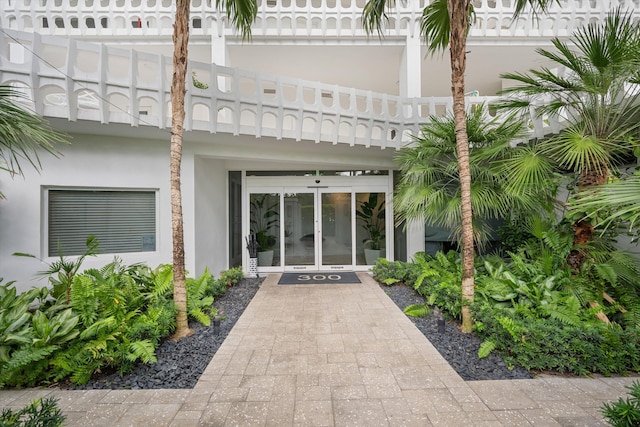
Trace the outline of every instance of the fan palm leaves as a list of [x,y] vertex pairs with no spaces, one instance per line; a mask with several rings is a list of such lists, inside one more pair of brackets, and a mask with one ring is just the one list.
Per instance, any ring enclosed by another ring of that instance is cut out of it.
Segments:
[[[475,239],[480,244],[487,241],[489,229],[487,221],[505,217],[518,212],[544,214],[545,200],[550,200],[553,188],[553,181],[549,180],[547,175],[523,174],[516,180],[511,179],[513,163],[520,163],[524,169],[529,168],[528,163],[537,164],[546,161],[544,157],[538,156],[534,148],[528,146],[512,147],[511,143],[523,136],[523,122],[512,116],[501,118],[489,118],[484,105],[468,113],[466,122],[470,146],[471,194],[473,207]],[[454,230],[457,238],[460,234],[461,212],[460,182],[456,156],[455,123],[452,117],[432,117],[412,146],[402,149],[395,158],[402,173],[394,202],[399,221],[425,218],[429,223]]]
[[531,108],[538,117],[556,117],[565,122],[567,127],[541,143],[542,150],[557,162],[559,168],[576,172],[579,176],[579,185],[590,185],[594,179],[603,182],[613,166],[629,152],[637,138],[640,125],[640,26],[634,22],[631,15],[615,10],[602,25],[592,24],[576,31],[568,43],[556,38],[552,42],[556,50],[539,49],[538,53],[558,65],[556,69],[544,68],[526,73],[503,74],[503,78],[514,80],[518,85],[501,92],[509,97],[500,106],[530,113]]
[[[47,122],[39,116],[20,107],[19,101],[26,99],[25,95],[14,87],[3,85],[0,89],[0,169],[15,175],[23,176],[23,169],[22,165],[25,161],[39,171],[41,167],[39,152],[47,152],[54,155],[60,154],[55,145],[61,143],[67,143],[67,136],[50,128]],[[0,199],[4,198],[0,192]]]
[[[629,159],[633,150],[637,147],[640,130],[640,26],[629,14],[617,9],[601,24],[593,23],[576,31],[567,43],[557,38],[552,41],[555,50],[539,49],[538,53],[556,64],[557,68],[544,68],[526,73],[512,73],[501,76],[515,81],[517,85],[502,92],[507,96],[501,107],[530,114],[532,110],[540,118],[557,118],[566,125],[564,129],[540,142],[539,147],[540,153],[551,159],[560,171],[575,173],[576,197],[580,199],[585,188],[605,183],[619,164]],[[583,245],[593,240],[594,223],[585,213],[576,212],[573,225],[575,245]],[[569,261],[575,269],[579,269],[584,258],[580,251],[574,251]],[[580,206],[579,200],[573,206]]]
[[605,228],[617,222],[622,222],[627,226],[630,231],[636,229],[640,221],[640,175],[637,171],[636,173],[624,179],[613,181],[605,185],[596,187],[585,192],[581,196],[579,200],[574,200],[571,207],[582,210],[593,210],[590,214],[593,217],[598,217]]

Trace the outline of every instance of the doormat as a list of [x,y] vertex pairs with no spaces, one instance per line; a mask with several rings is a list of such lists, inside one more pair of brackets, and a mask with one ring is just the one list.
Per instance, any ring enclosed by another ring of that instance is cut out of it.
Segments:
[[343,283],[361,283],[355,272],[308,272],[303,273],[283,273],[278,283],[284,285],[320,284]]

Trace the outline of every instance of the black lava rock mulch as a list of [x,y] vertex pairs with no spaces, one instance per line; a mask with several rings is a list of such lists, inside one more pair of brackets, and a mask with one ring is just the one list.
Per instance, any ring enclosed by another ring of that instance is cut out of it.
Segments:
[[[534,376],[524,368],[520,367],[508,368],[501,357],[493,353],[483,359],[479,359],[477,355],[481,340],[477,335],[462,333],[457,322],[446,321],[444,333],[438,333],[437,317],[433,313],[423,318],[408,317],[464,380],[530,379]],[[412,304],[424,304],[424,299],[417,292],[408,286],[400,285],[382,287],[385,292],[396,304],[402,310]]]
[[193,388],[201,375],[224,340],[256,293],[263,279],[245,278],[234,286],[228,289],[225,294],[214,301],[214,306],[218,308],[218,316],[223,314],[227,317],[221,321],[219,334],[215,334],[213,323],[208,327],[195,322],[190,322],[190,326],[195,332],[192,336],[182,339],[178,342],[163,341],[156,351],[158,362],[154,364],[137,364],[133,371],[122,376],[115,373],[104,374],[96,376],[86,384],[72,388],[77,389],[152,389]]

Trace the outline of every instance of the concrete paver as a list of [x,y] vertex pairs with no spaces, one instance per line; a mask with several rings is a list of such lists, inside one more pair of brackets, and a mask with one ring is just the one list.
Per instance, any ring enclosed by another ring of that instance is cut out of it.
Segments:
[[464,382],[368,274],[359,272],[361,284],[277,285],[279,274],[270,274],[192,390],[101,390],[75,391],[51,389],[0,390],[0,407],[21,408],[37,397],[55,396],[67,418],[66,426],[254,426],[597,426],[606,425],[599,412],[602,402],[614,400],[627,393],[626,387],[638,377],[590,378],[572,378],[545,376],[530,380],[486,381]]

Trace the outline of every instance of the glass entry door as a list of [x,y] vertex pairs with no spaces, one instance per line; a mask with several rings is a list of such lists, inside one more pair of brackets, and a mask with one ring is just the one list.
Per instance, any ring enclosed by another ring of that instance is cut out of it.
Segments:
[[285,269],[296,271],[302,270],[347,269],[353,264],[352,247],[352,194],[350,189],[310,188],[299,189],[293,188],[285,188],[283,201],[284,205],[284,234],[285,238],[284,253]]
[[349,270],[374,265],[376,258],[385,257],[387,221],[385,191],[371,192],[374,188],[325,186],[273,187],[256,188],[249,192],[249,234],[254,237],[258,246],[257,256],[258,267],[263,271],[318,271]]

